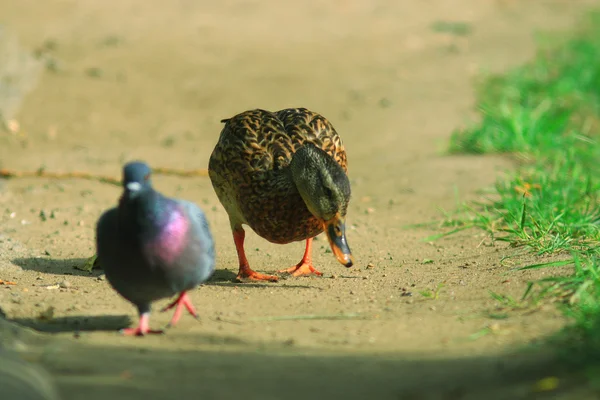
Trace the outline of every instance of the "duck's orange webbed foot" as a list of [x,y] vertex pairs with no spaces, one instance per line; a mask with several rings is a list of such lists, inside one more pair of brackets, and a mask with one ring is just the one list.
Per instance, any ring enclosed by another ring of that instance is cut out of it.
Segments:
[[258,273],[250,268],[244,250],[244,244],[245,232],[240,226],[239,228],[233,230],[233,236],[240,264],[239,271],[236,280],[241,282],[248,281],[264,281],[277,282],[279,278],[277,276]]
[[308,238],[306,242],[306,247],[304,255],[301,261],[297,265],[290,268],[277,271],[280,273],[288,273],[295,277],[311,275],[313,274],[319,276],[324,275],[320,271],[316,270],[312,264],[311,251],[312,253],[312,238]]
[[295,266],[291,267],[287,269],[279,270],[278,273],[288,273],[295,277],[311,275],[312,274],[319,276],[323,276],[323,273],[314,268],[311,263],[307,263],[303,260]]
[[236,278],[239,282],[250,281],[264,281],[277,282],[279,278],[277,276],[258,273],[258,272],[254,271],[248,267],[249,268],[241,268]]

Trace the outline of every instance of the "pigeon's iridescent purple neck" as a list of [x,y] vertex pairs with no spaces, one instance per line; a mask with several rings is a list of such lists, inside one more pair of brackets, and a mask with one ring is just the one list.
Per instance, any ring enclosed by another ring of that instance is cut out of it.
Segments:
[[187,244],[187,235],[189,227],[189,223],[182,212],[179,209],[169,213],[169,217],[164,226],[161,227],[160,231],[155,239],[148,243],[146,248],[148,252],[160,258],[163,262],[172,263],[181,255]]

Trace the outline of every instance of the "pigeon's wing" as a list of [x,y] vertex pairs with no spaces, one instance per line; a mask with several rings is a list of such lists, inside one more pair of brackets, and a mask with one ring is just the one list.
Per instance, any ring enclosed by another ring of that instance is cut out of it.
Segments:
[[116,246],[115,243],[118,239],[116,235],[117,231],[118,212],[116,208],[112,208],[103,213],[99,219],[96,226],[96,237],[97,253],[102,263],[102,256],[112,259],[114,256]]
[[215,246],[214,241],[206,215],[201,208],[194,203],[183,200],[177,200],[177,202],[183,210],[191,223],[192,229],[192,235],[201,243],[205,258],[209,264],[210,271],[214,270],[215,262]]

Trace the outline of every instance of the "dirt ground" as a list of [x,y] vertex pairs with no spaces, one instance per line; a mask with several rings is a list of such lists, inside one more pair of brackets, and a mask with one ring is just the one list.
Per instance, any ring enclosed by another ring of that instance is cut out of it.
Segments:
[[[0,167],[22,170],[86,171],[118,177],[122,162],[140,157],[155,166],[178,168],[205,168],[221,128],[220,119],[250,108],[278,109],[303,105],[328,117],[340,133],[347,147],[353,194],[348,217],[348,237],[357,265],[347,270],[336,262],[322,236],[315,244],[315,263],[325,277],[283,279],[278,283],[234,284],[237,262],[226,213],[217,200],[208,178],[155,177],[155,186],[164,193],[198,202],[206,211],[217,242],[218,262],[215,278],[190,295],[201,312],[201,323],[186,317],[165,335],[141,338],[120,337],[116,330],[135,322],[135,310],[109,287],[98,270],[90,274],[72,268],[94,253],[94,224],[103,210],[114,205],[121,191],[110,185],[80,180],[20,179],[0,182],[0,279],[16,281],[17,285],[0,287],[0,307],[8,319],[46,333],[4,330],[4,340],[50,371],[64,399],[168,399],[194,395],[200,398],[288,399],[304,398],[445,399],[539,398],[533,383],[558,371],[549,353],[514,352],[553,333],[565,323],[553,306],[499,320],[489,318],[496,305],[488,291],[520,295],[533,274],[509,272],[523,258],[502,262],[502,257],[514,253],[473,230],[428,244],[421,239],[438,231],[431,229],[405,229],[405,225],[431,221],[440,217],[439,208],[452,210],[458,199],[476,198],[478,189],[489,187],[508,162],[498,157],[448,156],[441,154],[450,132],[473,117],[474,79],[481,71],[501,71],[533,56],[535,31],[569,28],[592,1],[451,0],[369,1],[348,0],[291,2],[230,0],[221,2],[128,0],[124,1],[24,0],[2,2],[1,22],[17,33],[23,45],[44,50],[51,63],[18,112],[21,133],[0,135]],[[254,269],[270,272],[297,263],[302,255],[303,243],[280,246],[269,243],[247,230],[247,254]],[[432,26],[439,22],[465,22],[472,32],[465,36],[437,32]],[[554,398],[572,398],[574,386],[561,385]],[[154,312],[151,325],[165,326],[170,315]],[[433,289],[444,283],[437,300],[428,299],[419,292]],[[50,321],[40,319],[50,307],[55,311]]]

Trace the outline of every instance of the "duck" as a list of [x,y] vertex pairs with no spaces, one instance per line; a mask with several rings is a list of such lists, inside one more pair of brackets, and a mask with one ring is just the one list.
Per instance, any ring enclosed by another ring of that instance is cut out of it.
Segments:
[[210,180],[217,196],[228,215],[239,262],[237,281],[266,281],[275,282],[280,278],[276,275],[260,273],[251,269],[244,249],[245,231],[243,225],[249,226],[257,235],[274,244],[287,244],[297,241],[307,241],[304,254],[300,262],[290,267],[276,272],[297,276],[324,275],[314,267],[312,259],[312,247],[315,236],[325,232],[333,254],[342,265],[349,268],[355,263],[346,236],[346,217],[351,196],[351,185],[348,177],[347,154],[341,139],[331,123],[323,116],[306,108],[287,108],[275,112],[259,109],[248,110],[221,121],[224,125],[216,145],[210,156],[208,170]]

